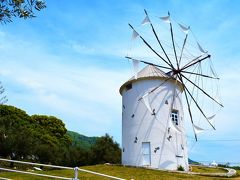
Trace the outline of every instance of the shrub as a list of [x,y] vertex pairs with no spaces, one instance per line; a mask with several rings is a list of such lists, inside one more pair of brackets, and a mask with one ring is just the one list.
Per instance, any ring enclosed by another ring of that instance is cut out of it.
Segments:
[[180,165],[181,166],[178,166],[177,170],[180,171],[185,171],[184,167]]

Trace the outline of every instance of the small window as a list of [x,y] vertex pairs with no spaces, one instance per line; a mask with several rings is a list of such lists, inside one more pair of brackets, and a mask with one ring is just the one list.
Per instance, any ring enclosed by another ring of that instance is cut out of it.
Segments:
[[127,91],[131,89],[132,89],[132,84],[131,83],[126,85],[126,89]]
[[173,122],[175,125],[179,125],[179,121],[178,112],[177,110],[172,110],[171,114],[171,118]]

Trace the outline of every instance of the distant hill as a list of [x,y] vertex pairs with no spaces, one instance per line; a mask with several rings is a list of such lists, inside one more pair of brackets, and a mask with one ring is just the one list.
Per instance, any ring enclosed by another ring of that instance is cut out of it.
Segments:
[[90,149],[91,146],[96,143],[96,140],[100,137],[88,137],[72,131],[67,131],[67,134],[71,137],[72,141],[72,146],[79,147],[83,149],[87,149],[86,150]]
[[198,165],[201,163],[191,160],[192,159],[188,159],[189,164],[193,164]]

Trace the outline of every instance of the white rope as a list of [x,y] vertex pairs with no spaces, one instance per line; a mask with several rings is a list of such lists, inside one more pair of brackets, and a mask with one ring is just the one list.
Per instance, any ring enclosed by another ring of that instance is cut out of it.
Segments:
[[34,165],[41,166],[50,167],[64,169],[74,170],[74,168],[61,166],[51,165],[43,164],[39,163],[35,163],[22,161],[12,160],[0,158],[0,161],[11,162],[19,163],[24,164]]
[[72,180],[72,178],[61,177],[59,176],[55,176],[43,174],[41,174],[29,172],[16,170],[3,168],[0,168],[0,170],[12,172],[15,172],[25,174],[35,175],[38,176],[47,177],[59,179],[70,180]]
[[81,171],[94,174],[106,177],[118,180],[125,180],[125,179],[112,176],[108,175],[95,172],[83,169],[78,168],[80,169],[77,170]]

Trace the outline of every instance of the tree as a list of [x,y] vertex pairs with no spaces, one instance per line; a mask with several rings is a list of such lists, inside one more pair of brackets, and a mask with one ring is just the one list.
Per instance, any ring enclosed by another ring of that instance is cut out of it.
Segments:
[[65,161],[63,156],[67,153],[71,143],[71,139],[66,133],[67,131],[63,122],[55,117],[51,116],[37,115],[29,116],[26,112],[12,106],[0,105],[0,156],[9,158],[22,160],[23,159],[27,160],[29,159],[34,160],[38,162],[45,163],[61,164]]
[[53,116],[39,115],[34,115],[30,116],[24,111],[13,106],[4,105],[0,105],[0,157],[21,160],[27,160],[49,164],[55,164],[67,166],[75,166],[105,163],[107,162],[112,163],[120,163],[121,155],[121,151],[118,143],[114,141],[112,137],[107,134],[101,137],[88,139],[86,136],[80,136],[81,142],[87,141],[91,143],[90,147],[79,146],[75,138],[75,143],[72,143],[72,140],[68,134],[64,123],[59,119]]
[[0,22],[5,24],[9,22],[12,22],[12,18],[15,17],[23,18],[25,19],[35,17],[35,10],[40,11],[45,8],[46,8],[46,5],[44,1],[42,0],[0,0]]
[[[45,137],[44,138],[43,140],[50,139],[51,136],[56,141],[58,141],[57,143],[61,144],[61,143],[69,145],[71,144],[71,140],[69,136],[65,133],[67,133],[67,129],[65,128],[65,124],[59,119],[53,116],[39,115],[32,115],[31,118],[32,119],[34,124],[41,129],[45,131],[44,135],[45,134],[46,136],[46,134],[50,136],[49,138]],[[42,137],[37,137],[40,138]],[[48,143],[50,143],[49,141]]]
[[98,139],[97,138],[96,144],[93,145],[90,152],[91,163],[94,164],[112,163],[119,164],[121,159],[121,150],[118,143],[113,141],[113,137],[112,137],[107,134],[104,135],[106,136],[103,136]]
[[30,122],[31,122],[31,118],[26,113],[26,112],[16,108],[12,106],[0,105],[0,155],[6,157],[17,159],[23,158],[32,153],[33,145],[33,139]]
[[38,144],[36,148],[35,149],[35,154],[39,161],[42,163],[62,164],[65,161],[64,158],[66,155],[71,144],[71,140],[69,136],[66,134],[67,130],[64,123],[59,119],[53,116],[39,115],[34,115],[30,117],[33,120],[35,136],[38,140]]

